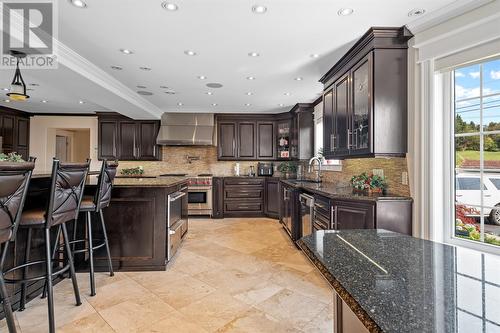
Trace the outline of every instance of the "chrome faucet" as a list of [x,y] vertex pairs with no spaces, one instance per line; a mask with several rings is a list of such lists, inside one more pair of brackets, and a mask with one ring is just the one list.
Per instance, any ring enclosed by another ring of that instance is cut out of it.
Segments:
[[320,157],[312,157],[309,161],[308,172],[311,172],[311,166],[313,165],[314,161],[317,161],[318,163],[318,169],[316,177],[316,182],[320,183],[321,181],[321,174],[322,158]]

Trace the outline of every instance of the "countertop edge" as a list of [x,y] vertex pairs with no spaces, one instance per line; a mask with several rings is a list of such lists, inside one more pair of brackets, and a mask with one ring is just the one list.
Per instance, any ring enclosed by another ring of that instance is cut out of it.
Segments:
[[384,331],[380,328],[377,324],[340,283],[328,270],[315,255],[303,241],[300,238],[297,242],[297,245],[301,248],[303,252],[306,256],[322,274],[336,292],[349,307],[354,313],[361,322],[367,329],[370,333],[379,333]]
[[166,184],[151,184],[146,183],[142,184],[116,184],[116,181],[113,185],[113,187],[122,188],[126,188],[126,187],[130,188],[134,187],[135,188],[139,187],[150,188],[166,188],[183,184],[188,182],[188,178],[181,180]]

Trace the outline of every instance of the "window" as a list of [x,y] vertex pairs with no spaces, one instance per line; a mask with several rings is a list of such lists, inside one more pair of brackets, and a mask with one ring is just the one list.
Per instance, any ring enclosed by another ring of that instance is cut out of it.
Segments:
[[[315,126],[314,131],[314,156],[320,155],[318,154],[323,151],[323,103],[320,103],[314,107],[314,122]],[[336,171],[342,171],[341,164],[341,160],[323,160],[323,168],[327,170]]]
[[455,69],[454,74],[454,121],[455,182],[455,237],[500,246],[500,61],[498,59]]

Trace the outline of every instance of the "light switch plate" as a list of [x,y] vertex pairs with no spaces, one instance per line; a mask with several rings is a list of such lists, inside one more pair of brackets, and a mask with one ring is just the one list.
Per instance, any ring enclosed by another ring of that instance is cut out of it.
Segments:
[[404,185],[408,185],[408,172],[404,171],[402,173],[402,184]]
[[382,169],[374,169],[372,170],[373,174],[374,175],[382,177],[384,176],[384,170]]

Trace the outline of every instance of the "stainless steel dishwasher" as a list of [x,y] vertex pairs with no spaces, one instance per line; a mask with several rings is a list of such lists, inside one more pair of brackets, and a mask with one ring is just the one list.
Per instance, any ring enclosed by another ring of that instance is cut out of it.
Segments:
[[314,209],[314,197],[307,194],[302,193],[299,197],[300,205],[300,217],[301,223],[300,238],[311,234],[313,229],[312,226],[314,218],[313,219]]

